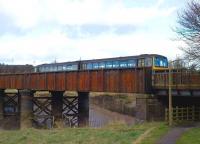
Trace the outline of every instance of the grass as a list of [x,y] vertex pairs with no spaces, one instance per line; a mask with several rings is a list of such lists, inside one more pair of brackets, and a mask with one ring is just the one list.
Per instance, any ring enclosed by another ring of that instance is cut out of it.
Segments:
[[177,144],[200,144],[200,128],[193,128],[189,130],[182,135],[177,142]]
[[140,143],[143,144],[154,144],[164,135],[168,132],[170,128],[166,123],[162,122],[163,123],[154,123],[150,124],[153,126],[151,127],[155,127],[151,133]]
[[152,127],[159,127],[154,131],[157,133],[161,133],[160,130],[165,129],[165,127],[163,123],[147,123],[143,124],[137,125],[131,127],[121,124],[111,124],[105,127],[101,128],[71,128],[47,130],[43,130],[33,129],[34,128],[24,130],[12,131],[0,131],[0,144],[52,144],[56,143],[57,144],[132,144],[134,140],[135,140],[148,129]]
[[143,133],[143,130],[138,130],[136,131],[132,128],[128,128],[127,126],[121,125],[110,125],[110,126],[103,128],[96,129],[94,128],[69,128],[63,129],[45,130],[29,129],[17,131],[0,131],[0,143],[11,144],[39,144],[37,143],[44,144],[96,144],[129,144],[141,134]]

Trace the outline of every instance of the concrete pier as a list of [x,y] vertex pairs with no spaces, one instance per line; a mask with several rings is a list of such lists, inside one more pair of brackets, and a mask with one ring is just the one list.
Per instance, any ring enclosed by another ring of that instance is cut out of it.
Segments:
[[23,90],[19,90],[19,93],[21,97],[21,106],[20,121],[20,129],[31,128],[32,126],[32,118],[33,114],[32,112],[33,108],[33,104],[32,100],[33,96],[33,92],[31,90],[25,89]]

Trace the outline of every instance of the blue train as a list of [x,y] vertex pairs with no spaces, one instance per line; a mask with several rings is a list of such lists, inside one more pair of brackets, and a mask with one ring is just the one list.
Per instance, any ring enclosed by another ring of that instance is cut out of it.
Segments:
[[168,68],[168,61],[167,57],[161,55],[155,54],[141,54],[143,55],[133,56],[120,57],[110,58],[101,59],[85,60],[77,61],[58,63],[43,64],[36,66],[35,65],[34,71],[37,72],[46,72],[65,71],[69,71],[88,70],[109,69],[116,69],[131,68],[146,67],[150,67],[153,69],[164,69]]

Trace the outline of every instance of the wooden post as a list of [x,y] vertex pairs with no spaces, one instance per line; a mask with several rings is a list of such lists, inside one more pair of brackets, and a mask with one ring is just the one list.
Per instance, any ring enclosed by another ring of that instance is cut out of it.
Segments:
[[172,113],[172,87],[171,89],[172,81],[171,71],[171,67],[169,64],[169,83],[168,81],[169,89],[169,124],[171,127],[173,122]]
[[186,109],[187,113],[186,112],[187,118],[187,122],[189,119],[189,107],[187,105]]
[[192,109],[192,121],[195,121],[195,106],[193,104]]
[[168,110],[169,109],[165,108],[165,121],[167,122],[169,118],[168,117]]

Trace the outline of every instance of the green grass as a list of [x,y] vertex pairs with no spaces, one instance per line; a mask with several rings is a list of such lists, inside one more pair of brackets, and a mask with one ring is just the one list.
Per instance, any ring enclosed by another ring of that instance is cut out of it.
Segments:
[[177,142],[177,144],[200,144],[200,128],[193,128],[183,134],[179,139]]
[[155,129],[153,129],[153,131],[140,143],[143,144],[154,144],[164,135],[168,132],[170,128],[166,123],[162,122],[163,123],[152,123],[152,127],[155,127]]
[[125,126],[117,125],[119,126],[111,126],[104,128],[99,129],[89,128],[68,128],[64,129],[46,130],[29,129],[25,130],[15,131],[0,131],[0,143],[4,144],[129,144],[141,134],[143,133],[143,130],[139,130],[135,131],[133,128],[129,128]]
[[137,125],[131,127],[121,124],[110,124],[110,125],[103,128],[71,128],[47,130],[30,129],[14,131],[0,131],[0,144],[132,144],[134,140],[140,136],[142,134],[148,129],[152,127],[159,127],[156,131],[161,128],[161,129],[165,128],[164,124],[162,123],[147,123],[143,124]]

